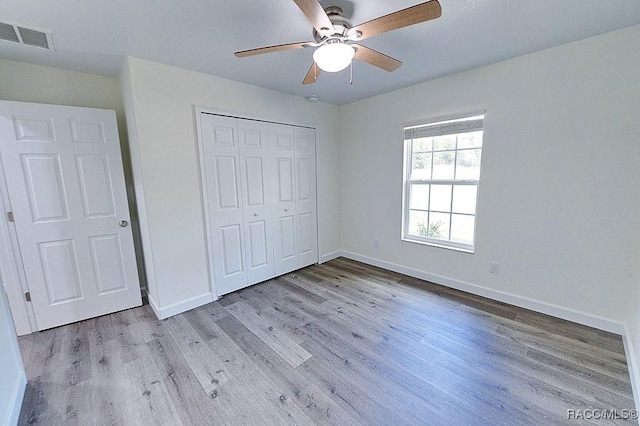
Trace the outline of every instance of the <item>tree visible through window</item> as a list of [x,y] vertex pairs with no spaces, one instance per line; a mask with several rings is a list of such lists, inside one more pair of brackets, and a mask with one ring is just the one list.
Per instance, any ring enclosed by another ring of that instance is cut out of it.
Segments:
[[413,241],[428,243],[473,251],[475,242],[476,205],[480,175],[484,115],[476,116],[438,122],[405,128],[405,188],[403,207],[403,239]]

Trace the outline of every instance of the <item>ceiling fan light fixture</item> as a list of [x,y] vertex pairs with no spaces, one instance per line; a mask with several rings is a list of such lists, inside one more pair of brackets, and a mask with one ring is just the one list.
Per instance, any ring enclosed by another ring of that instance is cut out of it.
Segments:
[[327,43],[319,47],[313,54],[313,59],[320,69],[326,72],[338,72],[349,66],[353,59],[355,54],[355,51],[353,47],[342,42],[336,42],[332,43]]

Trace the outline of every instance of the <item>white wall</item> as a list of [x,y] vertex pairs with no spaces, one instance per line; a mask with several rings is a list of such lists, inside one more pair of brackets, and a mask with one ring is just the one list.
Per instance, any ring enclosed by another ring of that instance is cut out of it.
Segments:
[[2,284],[0,284],[0,395],[0,424],[5,425],[12,425],[17,424],[17,420],[20,410],[26,386],[26,377],[22,362],[17,340],[6,296]]
[[139,208],[142,216],[145,211],[148,227],[142,231],[148,275],[150,301],[158,313],[173,313],[203,302],[211,292],[206,246],[203,207],[198,168],[197,140],[195,130],[194,106],[206,107],[243,116],[259,117],[287,123],[311,125],[317,128],[318,158],[318,204],[320,256],[340,250],[339,219],[339,161],[337,139],[338,107],[321,103],[311,104],[302,98],[173,67],[134,58],[126,58],[121,77],[124,103],[126,108],[134,161],[139,163],[136,179]]
[[[638,292],[640,281],[640,85],[640,26],[635,27],[539,52],[379,96],[341,107],[340,127],[342,154],[341,196],[342,246],[351,257],[415,272],[445,283],[621,332],[625,323],[636,346],[640,344],[640,314]],[[486,109],[484,147],[477,217],[477,238],[475,255],[401,241],[402,122]],[[489,261],[500,262],[499,275],[488,274]],[[373,249],[372,239],[379,238],[380,249]]]
[[120,94],[120,82],[116,79],[48,67],[0,59],[0,99],[4,100],[62,105],[109,109],[116,110],[121,139],[126,140],[126,127],[124,109]]

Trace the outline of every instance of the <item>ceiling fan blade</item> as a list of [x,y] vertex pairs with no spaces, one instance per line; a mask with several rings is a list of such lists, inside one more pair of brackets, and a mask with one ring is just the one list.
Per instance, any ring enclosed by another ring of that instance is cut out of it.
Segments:
[[293,0],[309,20],[318,33],[325,35],[331,35],[334,29],[333,25],[321,4],[316,0]]
[[321,70],[317,65],[315,61],[311,66],[304,79],[302,83],[304,85],[312,84],[316,82],[318,77],[319,77]]
[[315,45],[313,42],[299,42],[297,43],[293,43],[277,45],[270,46],[240,51],[234,53],[236,57],[241,58],[261,54],[294,49]]
[[396,59],[372,49],[366,47],[358,44],[350,45],[356,48],[355,57],[356,58],[377,67],[390,72],[394,71],[402,65],[402,62]]
[[359,25],[350,29],[348,33],[353,33],[357,31],[363,34],[357,40],[361,40],[386,32],[412,25],[430,20],[435,19],[441,16],[441,6],[437,0],[432,0],[427,2],[383,16]]

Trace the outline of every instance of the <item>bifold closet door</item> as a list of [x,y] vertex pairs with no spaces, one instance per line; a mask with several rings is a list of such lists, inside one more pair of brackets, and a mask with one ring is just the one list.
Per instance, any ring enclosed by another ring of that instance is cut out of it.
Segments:
[[295,171],[294,128],[290,126],[271,124],[271,141],[275,166],[275,188],[276,196],[274,205],[275,219],[275,236],[274,241],[276,275],[280,275],[294,270],[298,268],[295,190]]
[[272,278],[275,274],[273,250],[271,242],[274,232],[274,220],[273,209],[269,201],[273,199],[272,186],[273,167],[269,140],[270,136],[268,123],[250,120],[244,120],[238,119],[238,125],[243,211],[243,220],[246,249],[245,253],[247,277],[247,286]]
[[253,120],[233,118],[203,113],[202,118],[203,187],[207,200],[209,243],[213,264],[215,294],[219,296],[317,262],[316,176],[315,155],[315,130]]
[[237,133],[237,119],[202,113],[202,136],[205,166],[203,184],[207,195],[208,209],[210,217],[210,235],[212,251],[215,286],[217,295],[225,294],[247,286],[248,279],[245,258],[245,226],[242,206],[243,194],[242,195],[239,139]]
[[318,262],[317,245],[316,168],[315,145],[315,130],[301,127],[294,127],[294,138],[295,150],[294,154],[295,176],[295,193],[297,245],[298,268],[314,264]]

